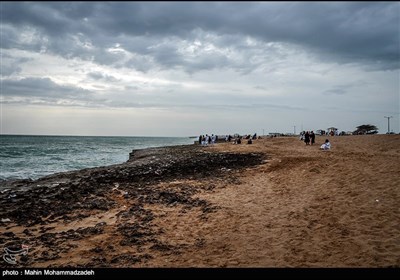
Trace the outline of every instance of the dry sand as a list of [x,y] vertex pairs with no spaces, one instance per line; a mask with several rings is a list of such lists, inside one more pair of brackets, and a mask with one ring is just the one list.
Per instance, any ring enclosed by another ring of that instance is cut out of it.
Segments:
[[[106,211],[94,210],[90,214],[71,221],[59,220],[43,225],[30,226],[30,240],[22,231],[29,227],[14,223],[2,228],[0,243],[6,245],[11,235],[35,244],[29,254],[31,267],[271,267],[400,267],[400,135],[329,136],[333,148],[329,151],[318,150],[325,138],[317,136],[315,146],[307,146],[296,137],[258,139],[251,144],[232,145],[228,143],[202,148],[206,152],[261,153],[265,155],[262,164],[236,169],[227,167],[215,168],[225,176],[210,176],[203,178],[192,176],[160,181],[155,186],[159,190],[185,189],[190,195],[190,203],[198,203],[199,207],[190,207],[181,203],[164,204],[148,203],[134,211],[133,215],[124,220],[122,213],[136,203],[123,198],[124,191],[115,190],[104,196],[114,203]],[[80,228],[80,237],[65,240],[51,258],[43,249],[50,250],[46,238]],[[142,231],[134,231],[138,238],[124,243],[123,233],[133,229],[123,229],[124,222],[129,224],[128,219],[147,223],[138,225]],[[91,228],[91,235],[81,231],[86,228]],[[96,223],[101,230],[96,230]]]
[[[319,151],[319,147],[326,138],[317,137],[315,146],[307,146],[296,138],[276,138],[257,141],[252,145],[219,145],[211,149],[229,151],[261,151],[270,156],[268,162],[255,169],[251,169],[241,174],[241,184],[228,187],[217,192],[203,196],[223,209],[210,217],[207,224],[196,226],[195,222],[182,231],[203,237],[205,246],[172,259],[166,258],[167,266],[256,267],[400,267],[400,135],[358,136],[330,137],[333,148],[329,151]],[[150,265],[160,265],[159,261]]]

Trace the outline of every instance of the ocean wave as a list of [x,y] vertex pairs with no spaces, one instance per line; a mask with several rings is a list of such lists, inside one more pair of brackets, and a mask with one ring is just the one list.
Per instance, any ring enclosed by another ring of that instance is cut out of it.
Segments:
[[160,137],[93,137],[49,136],[16,136],[1,136],[2,144],[0,148],[0,156],[2,160],[0,163],[0,179],[4,180],[25,179],[37,179],[41,177],[55,173],[115,164],[126,162],[129,157],[129,153],[133,150],[154,147],[189,144],[193,144],[192,139],[186,138]]

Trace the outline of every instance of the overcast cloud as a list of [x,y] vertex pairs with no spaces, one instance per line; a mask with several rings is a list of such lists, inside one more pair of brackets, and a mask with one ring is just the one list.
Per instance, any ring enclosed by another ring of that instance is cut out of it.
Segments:
[[[48,119],[55,119],[60,126],[65,126],[64,134],[185,136],[203,133],[226,133],[299,132],[301,128],[313,130],[334,126],[342,130],[354,130],[356,126],[370,123],[378,126],[380,133],[387,132],[387,120],[383,116],[393,116],[390,128],[399,133],[400,83],[399,79],[400,59],[400,4],[395,2],[83,2],[1,2],[1,133],[58,134],[53,125],[48,125]],[[74,126],[70,125],[72,115],[81,117],[96,116],[98,122],[74,122]]]

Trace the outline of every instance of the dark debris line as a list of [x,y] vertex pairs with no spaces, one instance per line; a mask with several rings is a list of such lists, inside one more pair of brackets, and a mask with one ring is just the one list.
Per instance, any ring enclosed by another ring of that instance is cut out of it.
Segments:
[[[131,161],[124,164],[76,172],[71,175],[72,180],[58,183],[56,174],[50,186],[30,187],[26,191],[4,190],[0,193],[1,208],[0,213],[0,221],[10,220],[22,226],[29,227],[41,225],[44,230],[41,235],[33,236],[29,229],[24,230],[24,241],[34,246],[42,246],[49,249],[35,256],[35,261],[44,261],[59,258],[61,253],[67,252],[75,247],[67,244],[67,240],[79,240],[87,236],[101,234],[104,229],[105,223],[100,223],[93,227],[81,228],[58,233],[47,233],[44,225],[57,221],[67,222],[89,216],[85,211],[108,211],[118,204],[108,196],[113,186],[118,185],[120,190],[125,192],[124,199],[131,203],[127,209],[117,214],[118,218],[122,223],[117,224],[116,232],[123,238],[118,246],[142,246],[148,244],[152,250],[179,252],[179,248],[161,242],[156,239],[157,235],[163,231],[152,224],[154,216],[151,211],[144,209],[144,204],[162,204],[171,207],[181,204],[186,211],[198,206],[202,213],[204,219],[207,214],[218,209],[207,201],[191,197],[200,190],[192,186],[180,185],[175,187],[161,188],[157,184],[184,179],[207,181],[207,186],[202,186],[202,190],[209,190],[213,188],[212,180],[216,178],[226,178],[235,183],[233,173],[225,170],[236,170],[261,164],[264,154],[251,153],[247,154],[206,152],[199,148],[182,146],[182,147],[149,150],[148,156],[143,150],[136,161]],[[134,263],[151,258],[147,253],[135,256],[117,255],[108,260],[103,255],[103,248],[93,248],[90,252],[100,254],[85,265],[88,266],[104,266],[123,262]],[[0,246],[15,246],[23,241],[7,228],[7,222],[0,222],[3,229],[0,239]],[[40,185],[43,181],[50,182],[48,178],[42,180],[32,181],[21,180],[15,184],[33,186]],[[25,258],[23,265],[29,265],[33,261]],[[129,221],[135,216],[134,222]]]

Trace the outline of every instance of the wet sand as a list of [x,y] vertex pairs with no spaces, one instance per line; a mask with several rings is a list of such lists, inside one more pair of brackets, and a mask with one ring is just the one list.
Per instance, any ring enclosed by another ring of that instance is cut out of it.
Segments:
[[1,209],[0,247],[19,249],[22,243],[29,246],[29,254],[17,257],[17,264],[11,265],[3,261],[0,267],[249,267],[400,267],[400,135],[366,135],[331,137],[332,150],[320,152],[319,147],[326,138],[316,136],[317,145],[307,146],[297,138],[289,137],[258,139],[251,145],[218,144],[212,147],[183,146],[149,149],[135,152],[131,161],[124,164],[53,175],[36,181],[19,181],[2,187],[0,195]]

